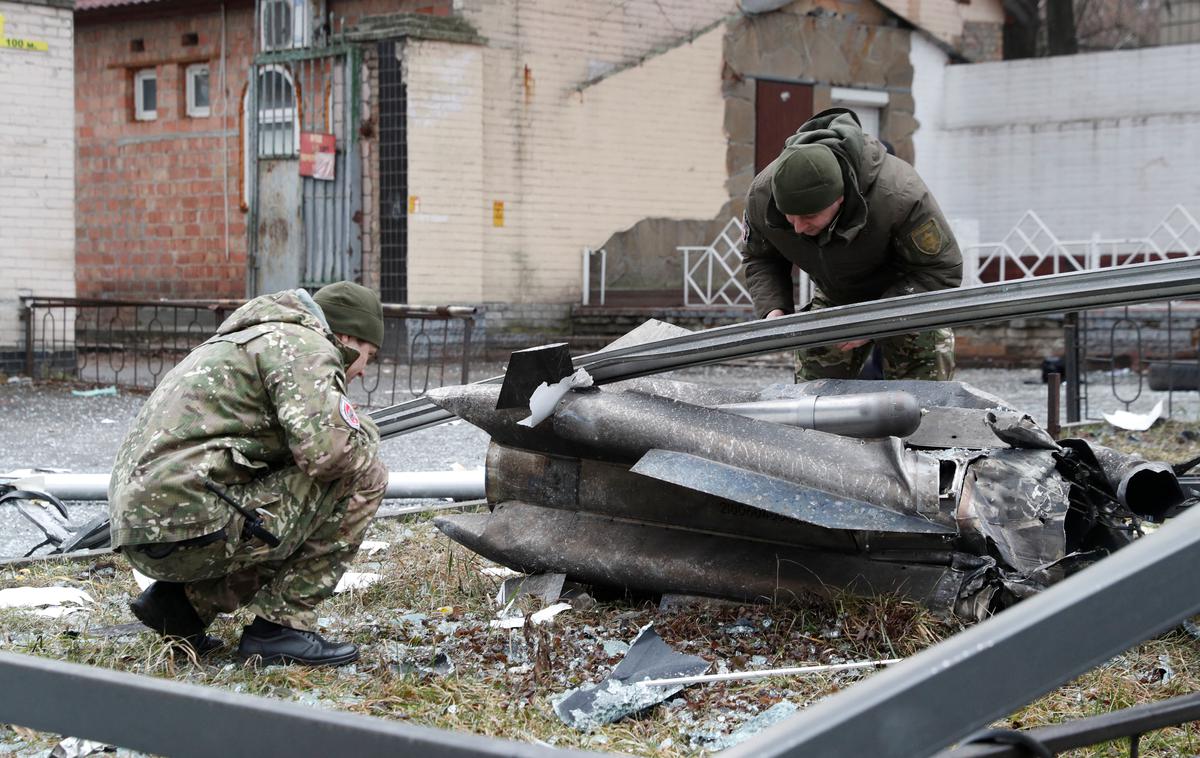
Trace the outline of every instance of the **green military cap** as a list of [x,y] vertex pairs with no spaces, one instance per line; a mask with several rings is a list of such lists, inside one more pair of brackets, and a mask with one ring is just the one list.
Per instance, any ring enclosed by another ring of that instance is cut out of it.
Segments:
[[777,165],[772,180],[772,193],[777,208],[784,214],[805,215],[816,213],[829,207],[843,195],[844,186],[841,168],[838,160],[830,148],[821,144],[805,144],[786,148],[784,155]]
[[363,340],[378,347],[382,345],[384,329],[382,306],[379,297],[373,290],[352,282],[342,281],[322,287],[312,296],[324,313],[330,328],[335,334],[343,334]]

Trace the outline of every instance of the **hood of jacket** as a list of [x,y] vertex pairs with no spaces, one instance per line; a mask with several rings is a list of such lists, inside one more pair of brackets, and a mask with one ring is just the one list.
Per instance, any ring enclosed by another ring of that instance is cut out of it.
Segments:
[[282,323],[291,323],[315,330],[325,335],[341,354],[345,366],[350,366],[358,356],[357,351],[341,343],[332,332],[321,308],[306,290],[296,289],[258,297],[251,300],[232,313],[216,330],[216,335],[228,335],[256,327]]
[[288,290],[277,293],[258,297],[246,303],[231,314],[217,329],[216,334],[227,335],[256,326],[275,323],[292,323],[302,325],[324,333],[330,333],[329,327],[320,307],[305,290]]
[[787,139],[782,155],[786,155],[789,148],[809,144],[822,144],[830,148],[842,165],[845,190],[845,202],[835,222],[825,233],[852,239],[866,222],[868,209],[865,197],[878,177],[886,156],[886,151],[878,140],[864,132],[856,114],[846,108],[831,108],[818,114],[801,126],[797,133]]

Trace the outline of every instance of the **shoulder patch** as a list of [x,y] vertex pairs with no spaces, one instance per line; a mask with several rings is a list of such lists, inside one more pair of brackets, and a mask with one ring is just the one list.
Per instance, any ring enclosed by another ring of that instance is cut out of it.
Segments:
[[909,239],[916,250],[926,255],[935,256],[941,251],[945,243],[945,235],[938,222],[935,218],[930,218],[921,224],[909,235]]
[[340,414],[344,421],[352,428],[356,430],[361,430],[361,424],[354,407],[350,400],[343,394],[340,400]]

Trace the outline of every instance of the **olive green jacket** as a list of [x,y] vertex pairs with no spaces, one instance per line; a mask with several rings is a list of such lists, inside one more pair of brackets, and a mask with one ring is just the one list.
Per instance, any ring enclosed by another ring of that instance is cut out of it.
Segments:
[[754,179],[748,194],[742,248],[745,277],[759,317],[779,308],[790,314],[795,309],[792,278],[793,264],[808,273],[830,302],[840,305],[960,286],[963,258],[940,208],[911,165],[889,154],[877,139],[863,132],[854,113],[837,107],[818,114],[787,140],[782,157],[794,145],[817,143],[828,145],[841,162],[846,190],[842,209],[831,225],[816,238],[796,233],[775,205],[772,196],[772,180],[779,158],[767,167]]
[[[361,472],[378,460],[378,430],[368,416],[359,416],[346,396],[345,368],[359,355],[334,337],[319,306],[302,289],[258,297],[231,314],[213,336],[167,373],[147,400],[118,452],[109,487],[112,545],[176,542],[209,534],[225,526],[232,516],[231,508],[203,487],[207,477],[223,485],[244,484],[275,470],[296,466],[315,481],[329,482]],[[269,506],[287,493],[267,493],[268,501],[240,503],[247,509]]]

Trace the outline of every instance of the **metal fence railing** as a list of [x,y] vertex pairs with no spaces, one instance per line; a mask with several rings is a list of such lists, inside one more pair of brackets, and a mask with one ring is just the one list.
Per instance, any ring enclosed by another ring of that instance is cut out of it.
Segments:
[[703,246],[680,246],[675,249],[683,253],[683,293],[685,305],[692,305],[693,298],[703,305],[750,305],[752,301],[749,292],[737,276],[742,263],[739,245],[744,229],[740,221],[734,216],[710,244]]
[[[39,379],[61,378],[96,384],[151,388],[186,354],[213,334],[218,325],[244,301],[230,300],[188,301],[106,300],[31,296],[22,298],[22,317],[24,321],[25,375]],[[468,306],[429,306],[385,305],[385,343],[360,383],[351,386],[351,395],[368,406],[390,405],[424,393],[432,387],[469,382],[469,362],[476,309]]]

